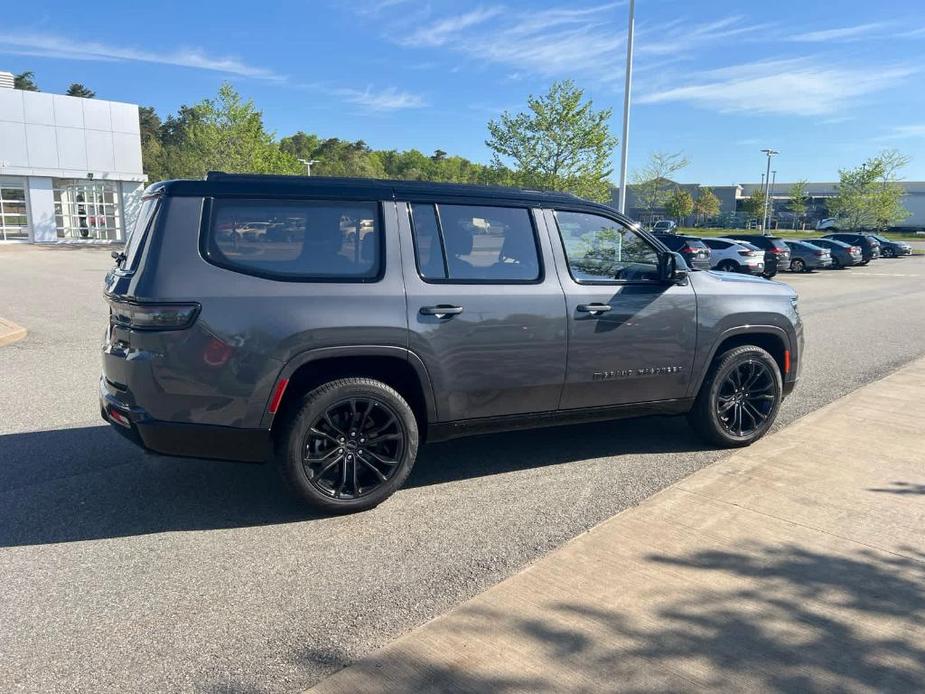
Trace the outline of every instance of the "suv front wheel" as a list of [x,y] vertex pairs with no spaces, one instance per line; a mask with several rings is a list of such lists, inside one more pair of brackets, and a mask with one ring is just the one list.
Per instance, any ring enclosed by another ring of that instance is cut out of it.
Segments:
[[298,410],[288,423],[280,442],[278,457],[284,477],[291,489],[311,506],[325,512],[344,513],[370,509],[382,502],[402,486],[410,473],[416,457],[419,437],[416,419],[409,405],[397,391],[382,382],[367,378],[344,378],[325,383],[305,395]]
[[688,418],[693,428],[709,442],[725,447],[740,447],[749,445],[763,436],[772,426],[782,401],[783,389],[781,374],[777,362],[765,349],[751,345],[744,345],[727,351],[715,358]]

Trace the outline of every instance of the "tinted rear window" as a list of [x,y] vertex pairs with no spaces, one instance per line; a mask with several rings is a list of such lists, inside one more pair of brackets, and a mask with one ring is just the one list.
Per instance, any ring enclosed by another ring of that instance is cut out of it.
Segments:
[[214,200],[210,225],[204,247],[206,257],[214,264],[248,274],[289,280],[322,281],[371,281],[379,277],[381,268],[381,229],[377,203],[369,202],[230,200]]

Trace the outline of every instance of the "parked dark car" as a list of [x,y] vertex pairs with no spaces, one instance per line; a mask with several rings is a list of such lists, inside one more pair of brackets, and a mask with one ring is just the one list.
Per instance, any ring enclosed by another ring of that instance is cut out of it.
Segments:
[[870,235],[880,243],[881,257],[888,258],[893,258],[911,255],[912,251],[911,245],[903,241],[894,241],[878,234],[872,234]]
[[862,260],[861,265],[866,265],[872,260],[880,257],[880,243],[875,237],[869,234],[860,232],[855,233],[851,232],[840,232],[825,235],[824,238],[828,238],[838,240],[853,245],[858,246],[862,252]]
[[656,232],[652,234],[671,250],[683,256],[689,268],[699,270],[711,270],[711,251],[700,238],[668,233],[662,233]]
[[[710,442],[726,447],[746,446],[766,434],[799,376],[804,333],[793,288],[742,275],[689,271],[682,257],[613,209],[569,195],[496,187],[312,177],[209,174],[205,179],[156,182],[145,191],[138,220],[104,285],[110,312],[103,348],[100,412],[116,431],[148,450],[168,455],[276,463],[293,490],[306,502],[328,512],[357,511],[375,506],[396,491],[408,477],[421,444],[477,433],[653,414],[686,414],[695,429]],[[237,228],[285,228],[287,233],[237,234]]]
[[863,260],[862,250],[859,246],[855,246],[838,240],[826,238],[812,239],[807,239],[806,242],[821,248],[825,248],[829,250],[832,258],[832,268],[839,269],[861,264]]
[[734,234],[727,234],[726,238],[745,241],[765,251],[765,267],[764,276],[769,278],[774,276],[780,271],[789,269],[791,257],[790,249],[783,240],[777,237],[758,234]]
[[829,250],[812,244],[807,242],[800,241],[786,240],[785,243],[790,248],[791,256],[790,270],[794,272],[810,272],[816,269],[825,269],[831,267],[833,263],[831,254]]

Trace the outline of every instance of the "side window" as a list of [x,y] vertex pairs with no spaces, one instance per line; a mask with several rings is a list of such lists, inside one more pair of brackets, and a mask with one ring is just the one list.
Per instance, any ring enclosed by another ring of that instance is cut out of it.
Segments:
[[593,214],[557,210],[556,217],[570,271],[574,279],[579,282],[610,281],[658,281],[659,255],[646,241],[633,230],[607,218]]
[[416,258],[419,272],[424,279],[441,281],[498,282],[531,282],[540,279],[540,266],[536,237],[528,209],[519,208],[441,204],[412,204],[412,217]]
[[377,203],[361,202],[223,200],[214,200],[212,220],[205,242],[205,255],[211,263],[244,273],[283,279],[312,281],[370,281],[379,277],[381,266],[381,233]]
[[721,241],[708,239],[703,241],[709,248],[719,250],[728,249],[731,244]]

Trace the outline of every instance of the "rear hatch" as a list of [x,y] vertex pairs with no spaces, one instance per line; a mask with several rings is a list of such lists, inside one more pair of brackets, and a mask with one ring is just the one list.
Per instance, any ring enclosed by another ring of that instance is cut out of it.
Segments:
[[691,267],[696,267],[699,269],[709,269],[711,264],[711,252],[708,246],[700,240],[695,238],[685,237],[685,244],[680,251],[685,257]]
[[782,239],[776,238],[768,238],[767,240],[769,245],[766,253],[772,257],[765,260],[776,259],[779,265],[784,268],[788,267],[791,259],[791,253],[790,249]]

